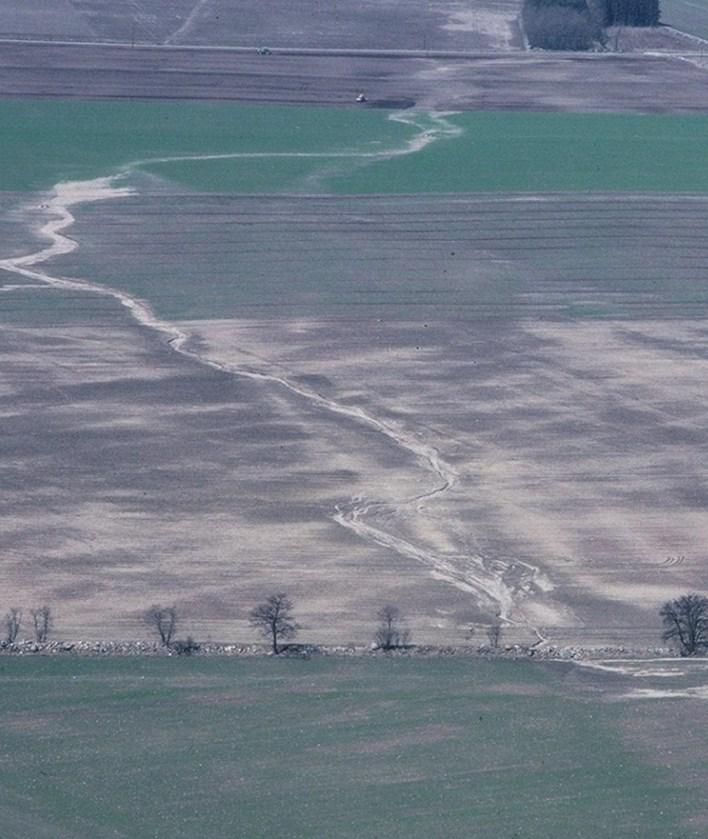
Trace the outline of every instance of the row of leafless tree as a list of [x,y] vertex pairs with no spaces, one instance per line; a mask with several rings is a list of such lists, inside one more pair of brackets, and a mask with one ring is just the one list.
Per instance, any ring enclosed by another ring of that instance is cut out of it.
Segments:
[[[690,593],[664,603],[659,614],[664,625],[663,639],[677,644],[682,656],[691,656],[708,649],[708,598],[700,594]],[[268,640],[275,655],[281,652],[284,643],[296,636],[299,626],[293,616],[294,604],[284,592],[267,596],[264,602],[254,607],[249,614],[249,623]],[[144,613],[145,623],[157,634],[161,644],[171,647],[180,653],[189,654],[198,650],[199,646],[190,635],[184,640],[175,638],[178,622],[177,608],[154,605]],[[382,607],[376,614],[378,623],[373,640],[375,646],[384,651],[408,646],[411,642],[411,634],[398,607],[389,604]],[[29,611],[35,641],[42,643],[47,640],[53,627],[53,615],[50,607],[45,605]],[[5,642],[11,645],[17,641],[23,621],[23,611],[12,607],[5,616]],[[487,637],[490,647],[497,648],[501,642],[502,625],[498,617],[487,629]]]
[[[690,593],[664,603],[659,613],[664,625],[663,640],[676,643],[682,656],[691,656],[708,649],[708,598],[700,594]],[[249,615],[250,624],[267,638],[275,655],[281,652],[284,643],[296,636],[299,626],[293,616],[294,606],[289,597],[283,592],[268,596],[265,601],[252,609]],[[377,649],[390,650],[408,646],[411,642],[411,634],[398,607],[389,604],[382,607],[375,616],[378,622],[372,641]],[[177,644],[177,652],[191,652],[198,647],[190,637],[184,642],[173,642],[177,622],[176,608],[153,606],[146,614],[147,623],[155,630],[162,644],[167,645]],[[489,646],[494,649],[499,647],[502,637],[502,624],[498,616],[487,628],[486,633]]]
[[[29,613],[32,621],[32,627],[35,640],[41,643],[45,642],[48,638],[53,625],[53,619],[50,607],[45,605],[35,609],[31,609]],[[14,644],[18,638],[23,622],[23,611],[19,608],[11,608],[6,615],[4,620],[5,626],[5,639],[8,644]]]
[[[264,601],[253,608],[249,614],[249,622],[269,643],[274,654],[279,654],[287,641],[292,640],[300,627],[293,615],[294,604],[283,591],[269,596]],[[408,646],[411,642],[411,633],[399,608],[393,605],[387,604],[376,613],[377,626],[373,638],[373,643],[376,648],[383,650],[391,650]],[[178,652],[190,653],[199,648],[190,636],[184,641],[174,641],[178,620],[176,608],[153,605],[145,614],[145,622],[154,631],[162,645],[174,647]],[[501,622],[497,619],[487,628],[487,636],[490,646],[494,648],[498,647],[501,640],[502,630]]]
[[[274,654],[280,654],[285,643],[295,637],[300,626],[294,618],[294,606],[292,601],[285,593],[281,592],[269,596],[249,612],[249,623],[267,639]],[[178,613],[176,607],[153,605],[143,615],[145,623],[156,636],[161,644],[183,654],[190,654],[199,650],[199,645],[190,635],[183,639],[176,638],[178,626]],[[376,614],[377,625],[373,638],[374,646],[379,649],[390,650],[408,646],[411,642],[411,634],[404,617],[398,607],[389,604],[382,607]],[[51,607],[45,605],[29,611],[34,638],[39,643],[47,642],[54,623]],[[23,611],[18,608],[11,608],[5,616],[5,644],[14,644],[18,639],[23,622]],[[501,624],[497,620],[486,630],[490,646],[498,647],[501,637]]]
[[[270,643],[274,654],[280,654],[284,642],[295,637],[299,626],[293,616],[293,604],[286,594],[282,592],[268,596],[265,601],[252,609],[249,616],[249,621]],[[173,606],[169,607],[154,605],[144,614],[146,624],[154,631],[162,645],[176,648],[178,652],[190,653],[199,648],[190,636],[184,642],[174,640],[178,622],[177,609]]]

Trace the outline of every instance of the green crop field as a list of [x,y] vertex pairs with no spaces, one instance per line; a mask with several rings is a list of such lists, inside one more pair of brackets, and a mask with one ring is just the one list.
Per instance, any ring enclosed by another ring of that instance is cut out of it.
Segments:
[[83,180],[111,174],[138,161],[177,157],[241,154],[256,154],[256,158],[194,161],[186,160],[170,164],[144,164],[141,169],[163,173],[183,184],[204,189],[232,189],[238,191],[285,190],[321,166],[324,154],[362,154],[384,148],[399,148],[418,132],[414,127],[389,120],[384,111],[253,106],[206,102],[101,102],[66,100],[0,100],[5,163],[0,174],[0,190],[47,189],[60,180]]
[[6,835],[66,837],[277,837],[281,839],[432,837],[491,839],[661,839],[692,836],[677,827],[692,805],[688,791],[677,791],[667,770],[651,767],[620,737],[623,718],[631,711],[627,702],[606,703],[574,682],[574,673],[559,665],[430,659],[316,660],[230,659],[13,659],[0,662],[3,708],[0,720],[0,822]]
[[193,189],[239,192],[332,192],[343,194],[486,191],[708,191],[708,117],[487,112],[438,116],[409,112],[393,115],[383,110],[329,109],[240,105],[224,103],[173,103],[42,101],[0,101],[0,118],[5,127],[0,190],[47,189],[60,180],[81,180],[137,168]]

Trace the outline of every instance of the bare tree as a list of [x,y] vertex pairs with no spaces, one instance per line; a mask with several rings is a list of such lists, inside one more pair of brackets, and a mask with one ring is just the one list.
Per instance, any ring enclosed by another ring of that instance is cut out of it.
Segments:
[[404,619],[398,607],[388,604],[380,609],[377,614],[379,625],[374,636],[374,643],[379,649],[388,650],[407,645],[410,641],[410,632],[403,624]]
[[156,632],[162,645],[167,646],[171,644],[177,625],[177,614],[175,606],[165,607],[153,605],[144,613],[144,620],[147,625]]
[[30,610],[33,623],[35,638],[38,643],[43,643],[47,640],[53,624],[53,617],[50,607],[45,605],[37,609]]
[[491,649],[497,649],[500,644],[502,636],[502,625],[498,617],[497,617],[487,629],[487,636]]
[[6,642],[9,644],[14,644],[17,639],[21,625],[22,619],[22,611],[17,608],[11,608],[5,617],[6,635]]
[[678,641],[681,656],[689,656],[694,655],[702,649],[708,647],[708,598],[695,593],[689,593],[671,601],[666,601],[661,608],[660,614],[665,628],[661,638],[666,641]]
[[292,617],[293,603],[284,592],[268,596],[266,601],[252,609],[249,616],[249,622],[263,635],[271,641],[273,654],[278,655],[280,651],[279,643],[295,636],[299,626]]

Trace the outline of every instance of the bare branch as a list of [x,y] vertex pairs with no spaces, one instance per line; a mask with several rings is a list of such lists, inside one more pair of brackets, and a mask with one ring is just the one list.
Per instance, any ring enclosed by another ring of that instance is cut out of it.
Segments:
[[161,644],[165,646],[170,646],[177,627],[177,612],[175,607],[164,607],[153,604],[145,613],[143,617],[146,624],[157,633]]
[[501,641],[503,629],[500,621],[497,617],[492,624],[491,623],[487,630],[487,637],[491,648],[496,650],[499,646]]
[[278,655],[280,651],[279,643],[295,636],[299,626],[292,616],[293,604],[286,594],[281,592],[267,597],[266,601],[253,608],[249,614],[249,623],[270,640],[274,655]]
[[662,638],[666,641],[677,641],[681,655],[686,656],[694,655],[701,650],[708,647],[708,598],[698,594],[690,593],[671,601],[666,601],[661,608],[660,613],[664,627]]
[[9,644],[14,644],[17,639],[21,625],[22,619],[22,613],[21,609],[15,608],[11,608],[5,617],[6,637],[6,642]]
[[374,636],[374,643],[378,649],[389,650],[408,645],[411,637],[410,632],[404,625],[404,619],[398,607],[388,604],[380,609],[377,614],[379,625]]
[[33,623],[35,638],[38,643],[43,643],[47,640],[53,625],[53,617],[50,607],[45,605],[37,609],[30,610]]

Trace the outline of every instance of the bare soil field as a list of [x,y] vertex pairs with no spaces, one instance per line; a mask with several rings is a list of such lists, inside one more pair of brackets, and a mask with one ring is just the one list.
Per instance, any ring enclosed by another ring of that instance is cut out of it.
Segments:
[[[504,196],[325,198],[158,195],[114,201],[111,211],[82,211],[72,231],[82,245],[50,266],[57,273],[110,283],[152,301],[158,312],[199,310],[199,298],[210,301],[202,318],[179,321],[192,336],[190,361],[170,352],[158,334],[129,326],[108,300],[95,312],[92,294],[69,296],[55,289],[4,292],[8,329],[2,368],[13,441],[6,466],[17,482],[7,512],[3,554],[15,557],[7,587],[19,599],[43,593],[57,605],[67,630],[90,636],[141,633],[133,617],[145,601],[169,595],[185,611],[197,632],[227,639],[251,637],[243,621],[246,606],[266,587],[286,584],[301,606],[308,639],[365,642],[380,599],[395,599],[410,615],[418,641],[458,642],[469,623],[503,612],[510,638],[546,637],[577,643],[656,644],[658,602],[696,584],[706,564],[702,451],[708,413],[705,401],[706,351],[704,273],[706,200],[697,196]],[[48,566],[38,590],[35,554]],[[120,271],[104,267],[120,247]],[[195,363],[195,358],[223,367],[220,373]],[[56,328],[62,310],[73,328]],[[162,266],[153,277],[144,265]]]
[[708,52],[708,41],[704,41],[695,36],[664,25],[655,27],[638,27],[618,26],[610,27],[606,30],[607,38],[607,47],[614,52],[657,51],[680,53],[703,53]]
[[94,31],[88,22],[75,7],[70,0],[35,0],[31,3],[19,3],[12,0],[0,0],[0,36],[5,37],[44,38],[49,37],[58,38],[85,39],[94,37]]
[[435,57],[376,54],[287,54],[259,55],[254,51],[136,47],[78,44],[45,44],[0,42],[0,96],[171,99],[218,99],[243,102],[355,105],[356,94],[365,91],[369,106],[399,107],[416,103],[423,107],[464,110],[533,110],[659,113],[687,113],[708,111],[708,87],[705,70],[678,56],[623,54],[482,53],[465,57],[443,56]]
[[522,47],[517,20],[519,4],[516,0],[477,0],[472,8],[458,0],[385,0],[362,0],[356,4],[315,2],[311,0],[298,0],[284,4],[268,0],[162,0],[121,0],[115,3],[104,0],[42,0],[25,9],[12,0],[0,0],[0,36],[49,39],[64,38],[113,42],[161,44],[193,44],[217,46],[362,48],[369,49],[508,49]]
[[705,564],[704,488],[708,475],[701,465],[708,407],[701,396],[707,367],[705,327],[699,322],[524,323],[516,326],[475,322],[386,323],[357,320],[348,324],[299,320],[292,323],[192,323],[189,328],[204,337],[204,354],[261,369],[277,369],[296,379],[307,377],[331,397],[397,423],[431,442],[455,475],[452,487],[431,501],[392,514],[387,504],[375,505],[375,491],[360,518],[377,528],[390,530],[446,560],[474,585],[476,564],[497,570],[517,605],[508,613],[541,629],[541,634],[582,640],[585,628],[618,643],[643,628],[647,642],[657,638],[656,617],[660,601],[695,585]]
[[519,5],[515,0],[481,0],[472,7],[458,0],[441,0],[405,2],[398,0],[365,0],[355,5],[340,3],[313,3],[309,0],[297,0],[286,5],[251,0],[244,4],[228,0],[206,0],[200,3],[193,17],[168,39],[170,43],[286,46],[379,49],[499,49],[522,48],[522,42],[517,21]]
[[[1,543],[5,604],[53,604],[59,635],[65,637],[145,637],[139,614],[154,601],[177,603],[185,628],[206,638],[255,639],[246,622],[249,608],[271,590],[286,588],[295,600],[305,640],[370,638],[376,610],[388,598],[422,606],[411,610],[420,639],[442,635],[457,641],[462,631],[458,625],[477,613],[468,596],[430,578],[427,568],[360,539],[331,519],[337,505],[376,486],[392,498],[414,495],[423,480],[413,458],[365,425],[332,416],[283,390],[218,373],[185,360],[106,302],[98,313],[90,296],[73,295],[61,305],[65,292],[45,288],[18,290],[2,315],[15,323],[2,329],[0,389],[3,399],[3,444],[0,462],[3,478]],[[21,305],[32,327],[19,323]]]

